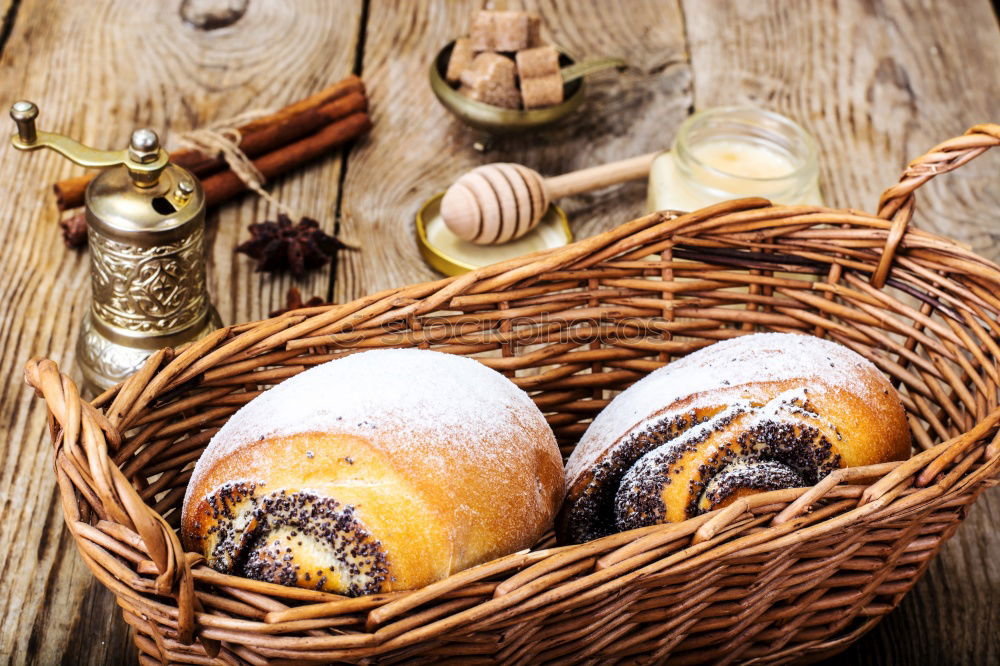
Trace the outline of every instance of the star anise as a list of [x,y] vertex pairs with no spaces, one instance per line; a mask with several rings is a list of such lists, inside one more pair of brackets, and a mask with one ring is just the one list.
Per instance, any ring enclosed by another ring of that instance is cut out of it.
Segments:
[[256,271],[280,272],[287,269],[296,277],[300,277],[308,270],[318,268],[329,263],[336,251],[348,247],[336,238],[325,233],[316,220],[304,217],[294,226],[288,215],[279,214],[277,222],[269,221],[249,225],[251,239],[239,245],[236,250],[257,260]]
[[303,303],[300,291],[295,287],[290,287],[286,295],[286,307],[269,312],[269,317],[276,317],[290,311],[303,308],[307,308],[325,305],[333,305],[317,295],[304,302]]

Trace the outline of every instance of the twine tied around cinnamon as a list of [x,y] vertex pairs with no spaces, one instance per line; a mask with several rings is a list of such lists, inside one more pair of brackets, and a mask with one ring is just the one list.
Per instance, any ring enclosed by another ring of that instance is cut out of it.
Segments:
[[195,150],[208,155],[216,155],[223,159],[233,173],[251,190],[273,205],[281,212],[293,218],[301,217],[294,209],[283,203],[264,189],[266,178],[254,164],[250,157],[240,148],[242,134],[239,127],[258,119],[272,114],[274,110],[264,109],[254,109],[204,127],[182,132],[175,137],[180,147]]

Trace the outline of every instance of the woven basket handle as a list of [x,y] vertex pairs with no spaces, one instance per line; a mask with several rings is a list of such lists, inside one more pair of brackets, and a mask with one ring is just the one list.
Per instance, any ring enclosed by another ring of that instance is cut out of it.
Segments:
[[877,215],[892,222],[881,259],[871,279],[872,285],[880,289],[885,283],[899,244],[904,236],[913,213],[915,190],[937,175],[951,171],[963,165],[992,147],[1000,145],[1000,124],[988,123],[973,126],[963,135],[940,143],[922,156],[910,162],[904,171],[898,183],[885,190],[879,201]]
[[[55,461],[67,524],[78,540],[83,538],[76,527],[82,520],[78,508],[78,496],[97,501],[101,518],[128,528],[140,536],[145,553],[157,568],[156,593],[176,598],[179,612],[178,623],[179,641],[190,644],[193,639],[195,610],[193,580],[189,564],[176,534],[161,516],[148,506],[108,454],[108,447],[117,448],[122,442],[121,433],[100,411],[82,399],[75,383],[59,370],[56,363],[47,359],[33,359],[25,365],[25,380],[46,403],[49,413],[50,433],[55,451]],[[99,547],[88,547],[85,560],[97,577],[103,580],[119,571],[121,566],[111,553]]]

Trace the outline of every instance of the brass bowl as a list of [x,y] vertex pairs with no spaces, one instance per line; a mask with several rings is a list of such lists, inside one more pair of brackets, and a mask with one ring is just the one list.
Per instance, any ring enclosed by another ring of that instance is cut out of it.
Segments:
[[474,269],[534,252],[563,246],[573,242],[573,236],[565,211],[552,203],[536,227],[519,239],[502,245],[474,245],[451,235],[440,218],[440,203],[444,193],[438,193],[423,203],[416,215],[415,229],[420,252],[426,263],[439,272],[449,276],[459,275]]
[[[520,110],[497,107],[471,99],[461,94],[444,80],[447,66],[455,41],[452,41],[439,51],[429,70],[431,88],[441,104],[464,123],[489,134],[510,134],[530,131],[558,122],[574,111],[584,99],[584,80],[579,78],[564,85],[564,101],[560,104],[544,108]],[[575,64],[574,60],[560,51],[560,68]]]

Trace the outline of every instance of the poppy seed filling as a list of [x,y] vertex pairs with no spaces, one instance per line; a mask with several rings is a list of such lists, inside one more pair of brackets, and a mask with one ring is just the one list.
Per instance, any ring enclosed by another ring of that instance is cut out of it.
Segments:
[[[590,481],[569,511],[566,525],[570,537],[579,543],[615,532],[661,523],[666,520],[665,488],[676,482],[686,482],[684,517],[690,518],[723,505],[740,490],[763,491],[812,485],[842,465],[840,456],[833,453],[830,438],[841,438],[834,425],[823,422],[807,400],[803,390],[780,395],[763,405],[743,401],[724,408],[668,416],[650,423],[629,435],[593,468]],[[705,447],[707,456],[699,459],[696,452]],[[698,466],[684,473],[684,464]]]
[[[236,482],[225,484],[207,498],[211,518],[214,524],[206,531],[208,564],[220,572],[273,583],[331,590],[350,596],[357,596],[379,592],[389,573],[389,564],[382,544],[368,532],[358,518],[354,507],[307,491],[290,492],[281,490],[264,495],[255,494],[263,483]],[[324,566],[305,568],[300,555],[307,550],[320,553]]]
[[574,504],[568,508],[566,526],[572,543],[581,543],[614,533],[614,498],[623,477],[639,458],[647,453],[672,440],[693,426],[708,419],[699,420],[698,415],[693,411],[687,413],[669,416],[655,421],[646,428],[631,434],[604,459],[598,462],[590,472],[591,478]]

